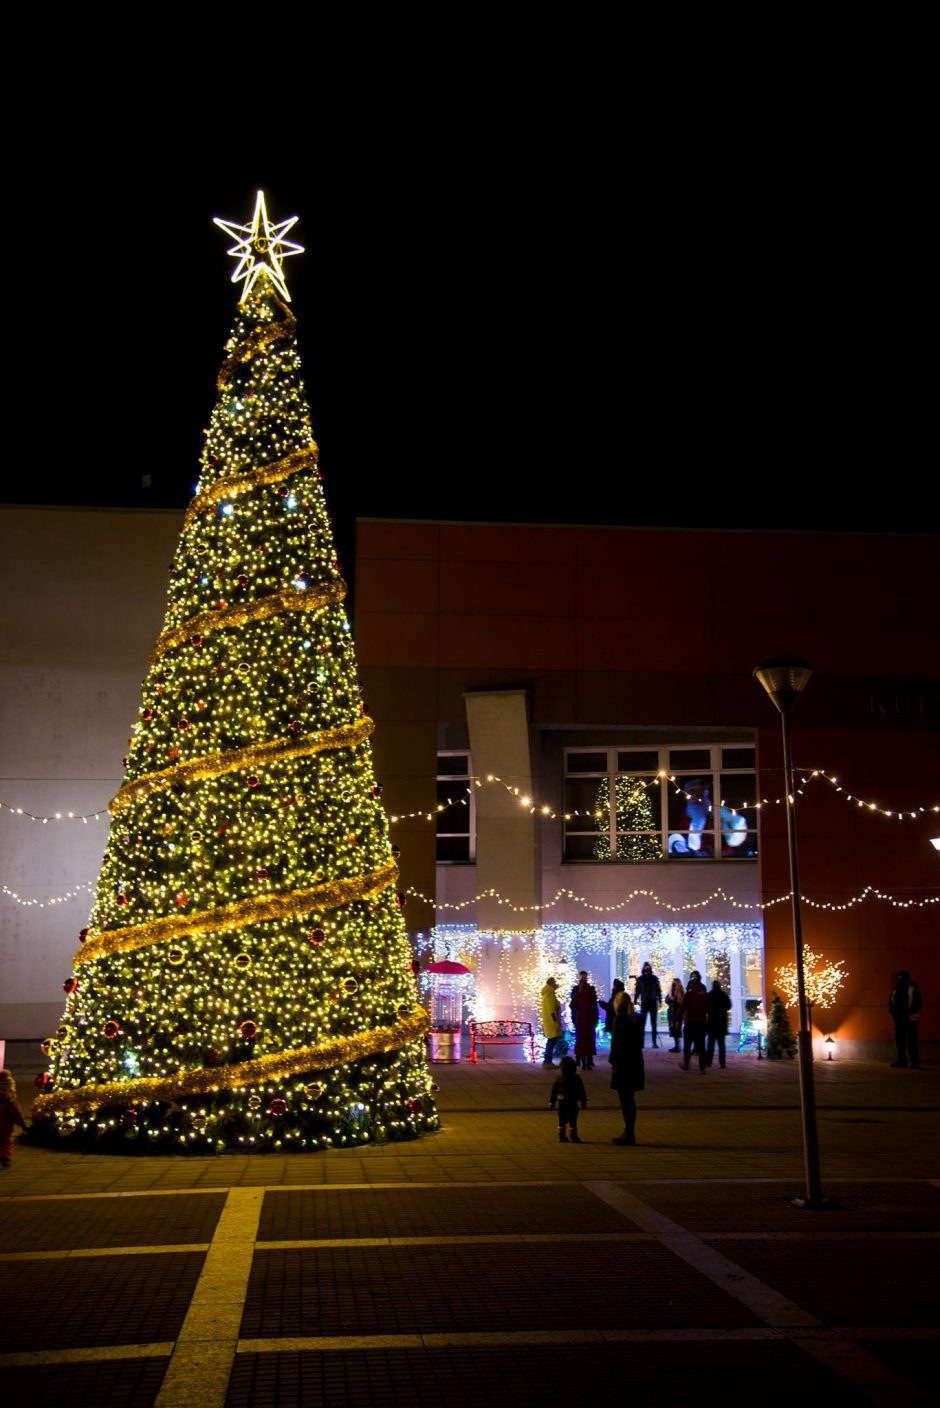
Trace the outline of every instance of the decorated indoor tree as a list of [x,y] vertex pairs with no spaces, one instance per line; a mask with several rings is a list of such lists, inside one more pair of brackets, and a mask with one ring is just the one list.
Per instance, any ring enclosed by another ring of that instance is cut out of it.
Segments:
[[[661,858],[661,842],[659,832],[647,786],[642,779],[625,775],[617,775],[614,786],[617,836],[616,843],[616,859],[627,861],[657,860]],[[595,860],[609,860],[611,856],[609,829],[610,819],[609,783],[605,778],[599,786],[594,815],[602,827],[608,828],[608,832],[598,837],[594,849]]]
[[424,1047],[427,1016],[419,1005],[385,817],[371,763],[371,721],[361,700],[341,578],[321,484],[282,261],[301,249],[284,238],[296,221],[271,224],[260,192],[252,221],[241,227],[217,221],[232,236],[242,294],[222,369],[196,490],[171,567],[165,625],[151,653],[121,788],[110,804],[110,830],[89,927],[80,936],[61,1026],[45,1045],[52,1060],[33,1111],[39,1133],[99,1148],[178,1150],[312,1149],[379,1138],[407,1138],[437,1126]]

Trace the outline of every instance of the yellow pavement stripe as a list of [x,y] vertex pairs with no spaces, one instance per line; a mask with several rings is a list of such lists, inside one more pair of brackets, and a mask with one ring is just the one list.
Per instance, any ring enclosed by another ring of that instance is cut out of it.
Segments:
[[359,1336],[272,1338],[240,1340],[238,1346],[238,1354],[295,1353],[299,1352],[346,1353],[393,1349],[433,1349],[445,1347],[461,1347],[488,1350],[496,1346],[524,1347],[529,1345],[627,1343],[655,1342],[668,1345],[677,1341],[708,1342],[733,1342],[782,1339],[782,1332],[766,1327],[743,1327],[729,1330],[705,1328],[658,1330],[633,1329],[611,1330],[570,1329],[430,1333]]
[[0,1252],[0,1262],[20,1262],[42,1260],[58,1260],[74,1258],[138,1255],[144,1254],[185,1253],[199,1253],[208,1251],[210,1243],[188,1244],[138,1245],[102,1248],[98,1247],[46,1251],[22,1252]]
[[20,1367],[35,1367],[84,1362],[160,1357],[168,1357],[173,1351],[173,1341],[131,1345],[95,1346],[88,1347],[52,1350],[16,1352],[0,1354],[0,1369]]
[[[895,1408],[900,1401],[910,1408],[926,1408],[932,1401],[911,1383],[846,1336],[826,1328],[814,1315],[705,1243],[698,1236],[650,1206],[615,1181],[585,1181],[583,1186],[637,1225],[653,1233],[664,1246],[770,1326],[786,1332],[787,1338],[882,1408]],[[816,1219],[826,1214],[804,1213],[805,1217]]]
[[263,1188],[235,1188],[229,1192],[156,1402],[154,1408],[223,1408],[237,1344],[264,1195]]

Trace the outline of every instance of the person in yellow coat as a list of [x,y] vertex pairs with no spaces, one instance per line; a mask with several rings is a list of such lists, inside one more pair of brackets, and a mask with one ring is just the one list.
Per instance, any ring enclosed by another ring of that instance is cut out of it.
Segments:
[[552,1057],[556,1043],[563,1037],[560,1006],[557,995],[557,980],[550,976],[541,990],[542,1025],[546,1040],[543,1061],[543,1067],[554,1067]]

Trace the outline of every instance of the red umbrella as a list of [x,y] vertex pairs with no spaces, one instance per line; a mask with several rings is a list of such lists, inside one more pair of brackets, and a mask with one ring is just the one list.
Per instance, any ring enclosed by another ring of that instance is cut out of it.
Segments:
[[423,972],[446,975],[465,975],[472,971],[460,963],[448,960],[440,960],[425,966]]

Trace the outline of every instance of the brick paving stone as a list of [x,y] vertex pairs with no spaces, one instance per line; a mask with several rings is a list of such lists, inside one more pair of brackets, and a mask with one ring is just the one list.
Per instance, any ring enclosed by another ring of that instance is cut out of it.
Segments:
[[708,1403],[727,1403],[752,1391],[764,1408],[804,1401],[809,1383],[814,1401],[843,1408],[861,1408],[867,1401],[795,1346],[782,1340],[726,1344],[677,1342],[649,1345],[609,1344],[383,1350],[348,1353],[241,1354],[236,1357],[225,1408],[428,1408],[479,1408],[482,1404],[549,1405],[574,1392],[578,1401],[659,1403],[672,1408],[699,1408]]
[[342,1239],[383,1236],[410,1236],[628,1231],[635,1226],[585,1189],[577,1186],[496,1187],[443,1189],[423,1188],[267,1192],[257,1240]]
[[903,1229],[919,1232],[940,1231],[940,1188],[925,1180],[917,1181],[846,1183],[826,1179],[824,1190],[836,1205],[835,1210],[822,1213],[806,1212],[795,1208],[791,1199],[805,1195],[805,1185],[798,1180],[782,1182],[723,1182],[631,1183],[622,1185],[659,1212],[696,1233],[747,1231],[766,1231],[795,1233],[814,1238],[841,1237],[849,1233],[896,1232]]
[[938,1346],[936,1340],[922,1341],[901,1338],[894,1340],[871,1337],[859,1338],[859,1343],[874,1356],[920,1388],[929,1397],[938,1397]]
[[255,1252],[240,1334],[242,1338],[463,1331],[750,1326],[761,1324],[756,1317],[675,1255],[650,1241],[622,1243],[552,1243],[313,1249]]
[[831,1241],[791,1241],[760,1240],[735,1242],[719,1247],[725,1255],[817,1316],[823,1323],[847,1326],[889,1326],[934,1327],[940,1324],[940,1298],[936,1268],[937,1252],[935,1243],[911,1241]]
[[3,1268],[4,1293],[3,1346],[5,1352],[160,1342],[174,1339],[180,1330],[205,1258],[202,1253],[157,1253],[149,1254],[7,1263]]
[[68,1200],[59,1204],[23,1203],[5,1214],[0,1229],[0,1249],[6,1252],[142,1246],[207,1242],[211,1240],[226,1196],[220,1195],[155,1195],[144,1197],[107,1197]]
[[61,1408],[64,1403],[95,1404],[97,1408],[150,1408],[157,1396],[169,1361],[165,1357],[114,1360],[6,1369],[2,1377],[2,1391],[5,1408]]

